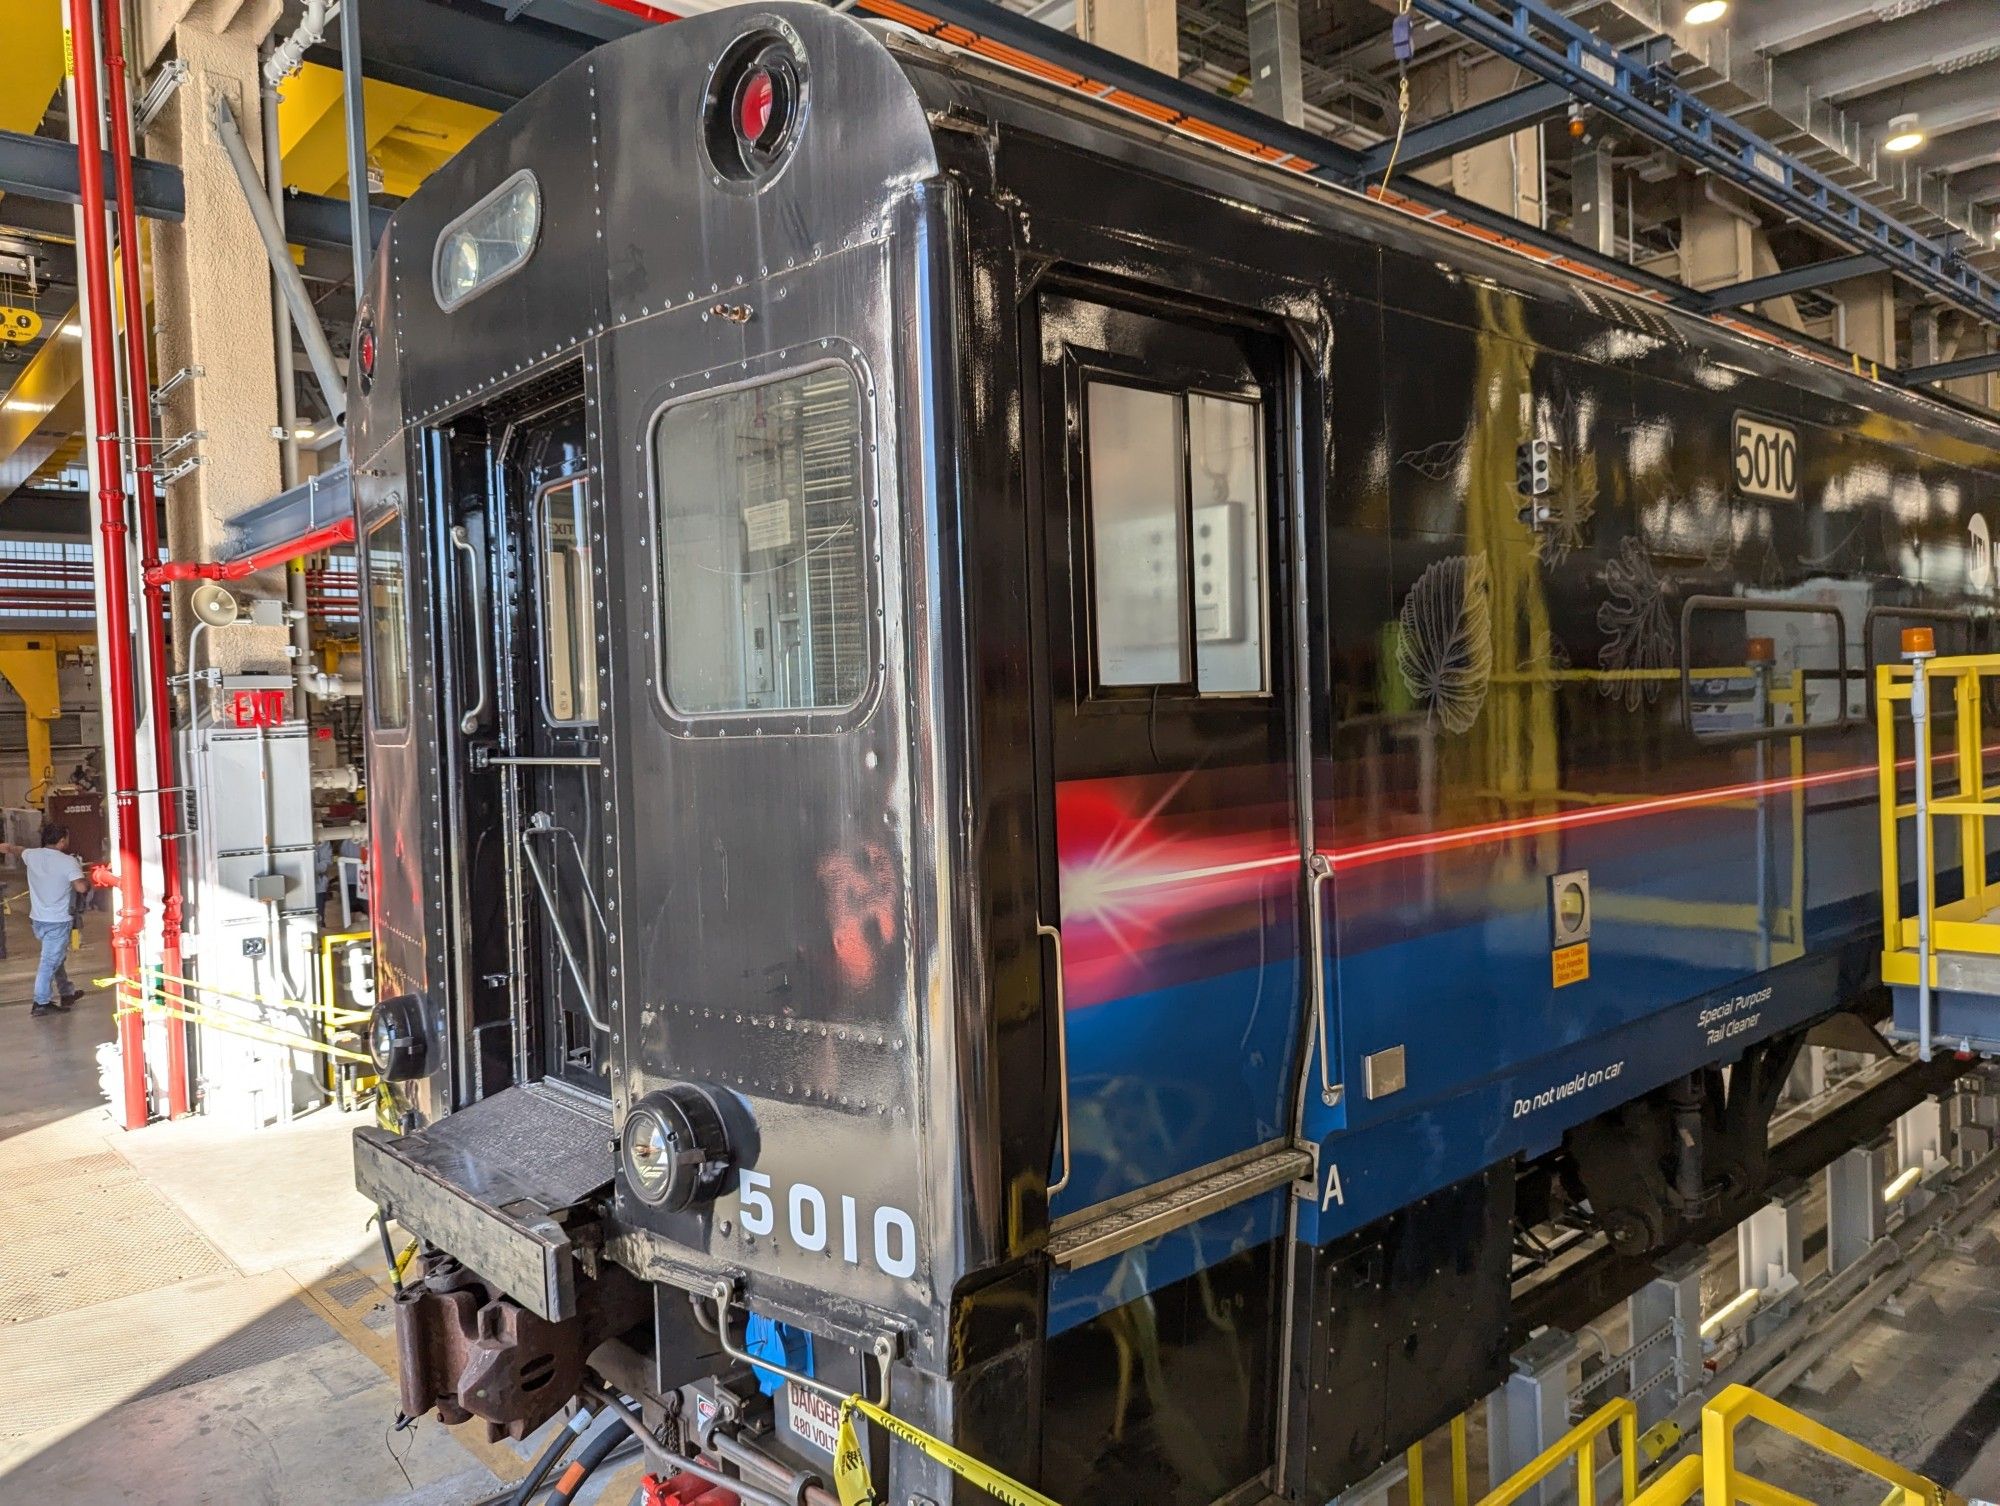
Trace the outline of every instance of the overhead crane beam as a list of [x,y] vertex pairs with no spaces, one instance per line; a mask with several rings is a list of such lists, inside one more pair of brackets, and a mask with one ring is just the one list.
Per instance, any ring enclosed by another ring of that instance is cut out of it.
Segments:
[[2000,282],[1974,267],[1949,246],[1927,237],[1680,87],[1663,69],[1644,67],[1584,27],[1535,0],[1507,0],[1494,10],[1471,0],[1414,0],[1414,8],[1621,121],[1631,128],[1855,251],[1870,253],[1915,286],[1990,323],[2000,324]]
[[1690,300],[1691,305],[1705,312],[1741,307],[1844,281],[1882,270],[1882,260],[1873,253],[1859,253],[1834,258],[1709,290]]
[[[1415,168],[1531,127],[1564,110],[1570,93],[1560,85],[1545,82],[1527,86],[1407,130],[1395,161],[1399,170]],[[1379,177],[1388,169],[1394,143],[1386,141],[1360,155],[1360,171],[1371,177]]]
[[[0,130],[0,192],[71,205],[79,203],[77,149],[68,142]],[[304,193],[287,193],[285,222],[287,238],[296,244],[343,251],[349,246],[348,209],[345,201]],[[141,217],[179,222],[185,215],[185,196],[179,168],[153,159],[134,158],[135,209]],[[374,207],[371,222],[373,235],[378,239],[388,223],[389,210]]]
[[1989,352],[1984,354],[1908,369],[1901,374],[1906,383],[1925,384],[1946,381],[1992,373],[2000,370],[2000,352]]

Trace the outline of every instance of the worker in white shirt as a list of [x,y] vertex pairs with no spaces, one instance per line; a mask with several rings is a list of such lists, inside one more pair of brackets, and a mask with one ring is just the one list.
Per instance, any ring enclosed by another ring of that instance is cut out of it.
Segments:
[[91,886],[78,859],[70,851],[70,832],[66,826],[49,822],[42,827],[40,847],[26,847],[0,842],[0,852],[21,859],[29,888],[31,929],[41,949],[31,1014],[39,1017],[66,1010],[83,993],[69,981],[64,964],[71,937],[73,895],[87,894]]

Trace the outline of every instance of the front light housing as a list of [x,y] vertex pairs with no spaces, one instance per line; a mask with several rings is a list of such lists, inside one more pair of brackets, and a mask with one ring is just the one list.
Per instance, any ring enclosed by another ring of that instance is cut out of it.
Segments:
[[646,1095],[629,1110],[620,1137],[620,1161],[629,1190],[641,1203],[667,1211],[679,1211],[714,1200],[731,1169],[732,1159],[725,1125],[718,1105],[706,1089],[683,1083]]

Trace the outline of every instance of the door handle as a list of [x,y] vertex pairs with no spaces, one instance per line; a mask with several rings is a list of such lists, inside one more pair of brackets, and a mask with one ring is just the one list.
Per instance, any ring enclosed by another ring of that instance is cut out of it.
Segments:
[[1051,1198],[1068,1184],[1071,1173],[1070,1098],[1067,1053],[1066,995],[1064,982],[1062,936],[1059,928],[1045,923],[1037,923],[1037,937],[1051,941],[1055,968],[1054,1002],[1056,1011],[1059,1078],[1059,1121],[1062,1174],[1045,1189]]
[[1334,870],[1331,861],[1324,853],[1312,852],[1308,859],[1308,921],[1309,933],[1307,953],[1311,970],[1310,988],[1313,1007],[1322,1103],[1329,1108],[1337,1106],[1344,1095],[1344,1085],[1335,1081],[1332,1074],[1323,934],[1323,910],[1322,887]]
[[481,579],[482,559],[463,524],[453,526],[450,536],[452,546],[466,557],[466,575],[472,606],[469,623],[474,652],[476,699],[460,718],[460,732],[468,736],[475,732],[488,710],[490,689],[485,632],[485,617],[483,585]]

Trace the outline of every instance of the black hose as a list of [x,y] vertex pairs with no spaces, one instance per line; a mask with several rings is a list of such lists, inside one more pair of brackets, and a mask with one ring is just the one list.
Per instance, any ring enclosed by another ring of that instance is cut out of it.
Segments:
[[738,1477],[732,1477],[696,1460],[668,1449],[647,1430],[641,1417],[608,1388],[586,1382],[584,1393],[611,1412],[644,1446],[649,1456],[663,1459],[674,1468],[733,1491],[746,1506],[796,1506],[796,1504]]
[[[576,1418],[566,1420],[550,1441],[529,1472],[505,1498],[506,1506],[527,1506],[539,1489],[550,1471],[581,1433]],[[579,1414],[587,1429],[590,1413]],[[612,1436],[622,1436],[622,1430],[606,1430],[612,1432]]]
[[564,1472],[548,1499],[547,1506],[566,1506],[601,1464],[628,1441],[626,1429],[617,1426],[603,1425],[590,1435],[577,1457]]

